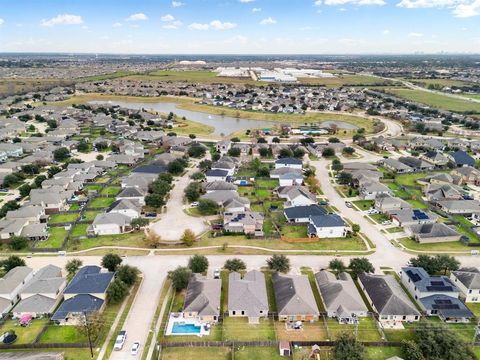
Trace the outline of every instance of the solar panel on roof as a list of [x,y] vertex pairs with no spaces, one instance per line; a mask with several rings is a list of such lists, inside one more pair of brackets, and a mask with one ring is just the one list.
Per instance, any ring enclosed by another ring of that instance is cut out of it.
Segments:
[[431,281],[431,285],[436,286],[440,286],[444,285],[444,282],[442,281]]
[[453,288],[450,286],[428,286],[425,288],[429,291],[453,291]]
[[459,308],[458,304],[433,304],[432,307],[432,309],[441,310],[448,310],[459,309]]
[[409,277],[413,282],[417,282],[417,281],[421,280],[421,278],[417,273],[413,273],[411,270],[407,270],[406,272]]

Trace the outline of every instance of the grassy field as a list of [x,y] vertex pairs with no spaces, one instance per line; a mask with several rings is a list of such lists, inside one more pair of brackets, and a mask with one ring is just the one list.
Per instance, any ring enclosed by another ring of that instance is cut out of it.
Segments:
[[366,75],[348,74],[337,74],[337,76],[332,78],[299,78],[299,80],[302,84],[313,85],[322,85],[327,87],[354,86],[362,85],[371,86],[382,86],[391,85],[393,82],[386,80]]
[[460,87],[465,86],[471,84],[471,83],[465,81],[446,79],[424,79],[420,78],[418,79],[406,79],[406,80],[421,86],[436,85],[443,87],[450,87],[455,86]]
[[412,250],[435,251],[464,251],[469,252],[470,248],[464,245],[459,241],[440,243],[421,244],[410,238],[403,238],[398,240],[407,248]]
[[32,91],[37,91],[42,89],[46,87],[53,87],[59,85],[62,80],[58,79],[42,79],[25,78],[21,79],[0,79],[0,97],[6,94],[12,92],[18,94],[27,92]]
[[145,247],[144,238],[143,232],[134,232],[130,233],[116,235],[109,235],[101,236],[90,238],[83,239],[77,244],[73,244],[69,241],[66,247],[69,250],[83,250],[99,246],[124,246],[141,247]]
[[33,342],[48,321],[48,319],[36,319],[31,322],[29,326],[25,327],[19,326],[17,320],[8,320],[1,326],[0,330],[0,334],[2,334],[6,331],[13,330],[18,337],[15,343],[18,344],[29,344]]
[[197,83],[208,84],[222,83],[231,84],[248,84],[255,85],[260,83],[248,78],[218,77],[216,73],[211,71],[184,71],[162,70],[158,70],[142,75],[134,75],[126,77],[125,80],[159,81],[172,81]]
[[421,90],[405,89],[388,89],[387,92],[399,97],[412,101],[424,104],[435,108],[457,112],[473,111],[480,112],[480,103],[469,102],[468,100],[463,100]]
[[235,349],[234,354],[234,358],[237,360],[281,360],[286,358],[279,355],[279,350],[275,347],[243,347]]
[[74,214],[66,213],[64,214],[55,214],[50,216],[48,220],[48,222],[51,224],[68,223],[74,222],[78,218],[78,214]]
[[67,230],[64,229],[64,227],[52,227],[48,230],[49,234],[49,238],[45,241],[40,241],[36,243],[36,247],[39,248],[60,248],[62,245],[64,240],[67,235]]
[[73,228],[71,234],[72,237],[76,237],[85,236],[87,235],[87,230],[89,226],[89,224],[76,224]]
[[275,340],[275,334],[273,321],[269,319],[261,320],[259,324],[248,324],[248,321],[246,317],[241,317],[237,318],[233,317],[225,317],[223,323],[223,336],[224,340],[231,341],[231,340],[246,341],[271,340]]
[[40,343],[80,343],[87,342],[87,336],[84,334],[79,332],[76,326],[69,326],[49,325],[45,332],[43,334],[40,339]]
[[166,347],[162,349],[161,360],[193,360],[204,359],[227,360],[231,360],[231,351],[229,348],[215,347],[204,347],[206,348],[196,347],[188,348],[184,347],[180,347],[176,348],[172,347]]
[[90,202],[87,205],[88,208],[103,208],[107,207],[112,204],[115,200],[114,198],[99,197],[94,199]]

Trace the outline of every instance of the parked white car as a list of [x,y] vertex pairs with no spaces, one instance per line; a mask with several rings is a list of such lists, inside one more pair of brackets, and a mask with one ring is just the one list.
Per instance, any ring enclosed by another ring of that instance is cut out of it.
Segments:
[[391,225],[392,223],[392,221],[388,220],[384,221],[383,220],[382,225]]
[[121,330],[117,336],[114,347],[114,350],[119,351],[123,348],[126,338],[127,335],[125,330]]
[[131,355],[137,355],[140,348],[140,343],[138,342],[134,342],[132,345],[131,351]]

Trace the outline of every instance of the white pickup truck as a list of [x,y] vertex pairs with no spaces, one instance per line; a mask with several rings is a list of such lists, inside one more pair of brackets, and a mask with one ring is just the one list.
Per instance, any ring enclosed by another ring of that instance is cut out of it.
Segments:
[[114,347],[114,350],[119,351],[123,348],[126,338],[127,335],[125,330],[121,330],[117,336]]

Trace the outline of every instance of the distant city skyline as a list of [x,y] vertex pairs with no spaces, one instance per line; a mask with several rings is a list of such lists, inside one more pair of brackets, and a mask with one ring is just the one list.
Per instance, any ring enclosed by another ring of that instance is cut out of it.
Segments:
[[0,10],[0,52],[48,52],[146,54],[392,54],[427,53],[480,53],[480,0],[253,0],[142,0],[138,1],[90,0],[75,1],[59,0],[19,0],[12,2],[4,1]]

